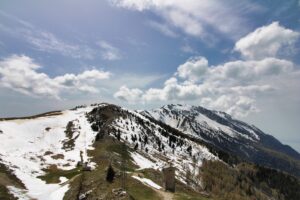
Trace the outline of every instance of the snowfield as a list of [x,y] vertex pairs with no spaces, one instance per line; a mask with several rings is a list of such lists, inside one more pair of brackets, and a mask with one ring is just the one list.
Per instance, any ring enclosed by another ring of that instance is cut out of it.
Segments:
[[[0,139],[2,143],[0,147],[0,159],[24,184],[27,189],[17,188],[12,186],[8,187],[9,191],[16,197],[20,199],[55,200],[62,200],[69,187],[68,180],[65,176],[59,178],[60,183],[52,184],[48,184],[39,177],[46,174],[45,169],[56,167],[60,170],[69,170],[74,169],[79,161],[89,162],[89,158],[86,150],[91,149],[97,133],[92,130],[90,122],[87,121],[86,113],[89,113],[96,106],[107,105],[105,104],[98,104],[94,106],[84,107],[80,107],[76,109],[63,111],[60,115],[45,116],[32,119],[21,119],[0,121]],[[151,121],[143,115],[137,112],[128,110],[124,108],[119,108],[127,115],[121,115],[114,119],[110,125],[120,133],[120,140],[136,150],[131,155],[133,162],[142,169],[149,168],[160,170],[171,164],[177,168],[176,173],[176,178],[184,182],[187,170],[191,172],[194,176],[197,176],[199,168],[202,164],[203,159],[216,160],[219,158],[214,155],[204,146],[187,139],[181,139],[177,136],[172,136],[172,132],[168,133],[159,125]],[[151,182],[151,180],[139,179],[145,183],[156,188],[160,187]],[[109,134],[116,137],[116,131]],[[90,163],[90,166],[95,167],[96,163]],[[167,121],[168,124],[174,125],[172,121]],[[174,141],[171,141],[171,135]]]
[[[171,105],[163,106],[162,108],[146,111],[141,111],[141,112],[154,118],[159,121],[161,121],[173,127],[185,132],[187,134],[201,138],[199,135],[195,134],[194,128],[189,125],[183,124],[187,118],[191,119],[194,118],[194,124],[198,125],[203,129],[209,129],[214,131],[215,137],[223,133],[232,138],[236,138],[241,137],[253,141],[257,141],[261,138],[248,126],[236,123],[234,124],[237,126],[248,131],[249,135],[244,134],[239,132],[235,130],[231,127],[224,125],[214,120],[209,118],[205,113],[201,113],[201,111],[197,110],[197,107],[189,105],[182,105],[176,104],[178,105],[172,105],[171,104],[172,108],[168,107]],[[212,112],[225,120],[229,120],[227,114],[217,111],[210,111]],[[213,131],[208,131],[211,133]]]
[[141,178],[137,176],[131,176],[135,179],[136,179],[145,184],[158,190],[160,190],[162,187],[155,183],[151,180],[146,178]]
[[[88,161],[87,149],[91,149],[95,137],[95,133],[91,129],[88,121],[86,120],[85,113],[90,111],[93,107],[86,107],[75,110],[70,110],[64,111],[59,115],[41,117],[33,119],[21,119],[5,121],[0,121],[0,130],[3,132],[0,135],[1,146],[0,144],[0,158],[4,164],[14,171],[13,172],[24,184],[27,190],[22,190],[12,186],[8,188],[13,195],[21,199],[56,200],[62,199],[69,187],[65,177],[60,177],[61,184],[49,184],[37,177],[46,174],[43,170],[52,165],[56,165],[58,169],[69,170],[76,167],[77,162],[81,160],[81,154],[84,161]],[[63,143],[68,140],[65,132],[66,126],[71,120],[74,125],[74,130],[73,139],[75,140],[73,149],[63,149]]]
[[[201,166],[205,160],[216,160],[235,163],[235,158],[228,155],[234,155],[244,157],[252,162],[260,152],[265,152],[255,146],[260,145],[265,148],[264,140],[268,137],[275,145],[274,149],[266,145],[266,149],[274,150],[278,147],[292,155],[293,151],[284,146],[272,137],[265,134],[254,126],[238,120],[233,119],[230,115],[222,112],[208,110],[202,107],[170,104],[151,111],[134,111],[111,104],[102,103],[89,106],[80,106],[73,109],[60,112],[55,112],[28,118],[4,120],[0,121],[0,162],[7,166],[10,171],[23,183],[24,187],[20,186],[12,181],[11,185],[7,185],[8,191],[18,199],[27,200],[62,200],[67,192],[71,187],[70,180],[59,173],[63,170],[71,170],[72,175],[76,174],[78,161],[87,162],[91,168],[95,169],[96,165],[87,154],[88,150],[92,150],[96,137],[99,142],[96,146],[113,140],[111,145],[125,143],[132,162],[136,165],[136,173],[131,173],[132,177],[140,182],[161,192],[161,186],[148,179],[136,176],[139,172],[144,173],[144,169],[153,169],[159,171],[171,166],[175,168],[175,176],[177,180],[195,189],[203,186],[201,175]],[[267,161],[271,158],[273,162],[261,163],[274,165],[274,159],[280,162],[282,158],[269,156],[263,154]],[[111,148],[104,148],[104,153],[122,155],[118,150],[108,150]],[[80,195],[82,197],[94,191],[89,189]],[[55,181],[47,184],[44,180],[48,181],[54,176]],[[107,140],[108,136],[115,137]],[[225,147],[225,151],[218,151]],[[97,166],[101,167],[100,161]]]
[[[126,142],[127,144],[133,148],[137,145],[139,150],[130,154],[135,164],[136,164],[141,168],[139,169],[152,168],[160,171],[164,168],[171,165],[177,168],[176,173],[176,178],[184,182],[185,177],[187,168],[195,176],[197,176],[199,171],[198,170],[202,163],[203,159],[212,160],[219,160],[219,158],[212,154],[206,147],[191,141],[184,139],[184,142],[182,146],[175,145],[172,148],[169,144],[169,138],[164,136],[160,131],[161,127],[159,125],[155,124],[150,121],[144,116],[137,112],[132,111],[122,108],[133,115],[132,116],[123,118],[121,117],[114,121],[112,123],[116,129],[118,129],[121,133],[121,140]],[[147,131],[141,125],[137,123],[135,118],[139,118],[149,123],[149,127],[151,127],[151,133],[145,134]],[[164,144],[164,149],[160,151],[155,138],[159,138],[162,144]],[[149,142],[145,143],[137,139],[135,140],[132,138],[144,138],[146,134]],[[188,147],[193,147],[190,153],[187,151]]]
[[135,164],[140,167],[139,170],[145,169],[148,168],[157,168],[156,164],[148,159],[139,154],[135,152],[131,153],[131,156],[134,161]]

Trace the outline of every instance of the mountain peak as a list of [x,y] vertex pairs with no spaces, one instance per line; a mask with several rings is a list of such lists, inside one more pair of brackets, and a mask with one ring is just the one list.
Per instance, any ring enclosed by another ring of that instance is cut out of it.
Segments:
[[[300,158],[300,154],[298,153],[290,147],[282,144],[273,137],[261,131],[261,130],[254,126],[233,118],[228,114],[224,112],[210,110],[200,106],[185,105],[179,104],[169,104],[158,109],[154,109],[146,112],[142,112],[144,115],[155,118],[155,119],[171,126],[189,135],[211,143],[218,148],[222,149],[231,154],[233,154],[251,161],[257,163],[277,168],[276,167],[278,163],[287,162],[282,160],[282,156],[278,156],[283,153],[287,156],[297,160]],[[289,170],[288,167],[283,169],[281,165],[277,167],[283,170]],[[293,172],[300,175],[298,170]],[[277,163],[273,161],[277,159]]]

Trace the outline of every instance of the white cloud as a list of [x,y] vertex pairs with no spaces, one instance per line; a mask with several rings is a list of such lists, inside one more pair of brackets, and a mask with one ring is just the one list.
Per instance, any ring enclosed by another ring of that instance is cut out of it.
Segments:
[[217,110],[226,110],[226,112],[232,114],[236,116],[243,117],[253,112],[257,112],[259,111],[257,107],[255,105],[255,100],[246,96],[240,96],[229,94],[230,95],[225,94],[213,100],[208,101],[208,106]]
[[128,101],[129,102],[135,102],[141,100],[141,96],[143,92],[139,89],[130,89],[126,87],[128,86],[123,86],[121,87],[120,87],[119,91],[117,91],[114,95],[114,97],[119,99]]
[[186,62],[178,67],[177,72],[178,76],[182,78],[187,79],[191,81],[196,81],[200,79],[206,72],[208,68],[208,62],[206,58],[202,57],[196,57],[190,59]]
[[274,58],[267,58],[257,61],[243,61],[239,60],[226,63],[225,64],[210,68],[209,73],[205,79],[214,82],[224,82],[227,84],[237,84],[246,85],[255,82],[263,80],[268,77],[285,74],[292,73],[294,66],[292,62],[285,60]]
[[[258,112],[262,108],[257,105],[257,102],[267,101],[265,99],[272,98],[280,104],[283,102],[294,102],[294,99],[300,98],[299,94],[294,91],[299,91],[300,79],[300,70],[296,68],[293,62],[275,57],[287,48],[292,49],[300,33],[281,27],[276,21],[270,25],[262,27],[244,37],[236,43],[235,50],[239,50],[245,58],[250,58],[245,60],[237,60],[214,66],[209,66],[207,59],[203,57],[193,57],[189,59],[184,63],[178,66],[177,70],[174,75],[165,81],[163,87],[159,88],[150,88],[145,90],[141,90],[137,88],[131,89],[124,86],[117,94],[122,93],[124,97],[115,94],[115,98],[121,99],[130,102],[163,102],[167,103],[172,102],[186,102],[199,104],[212,109],[221,110],[238,117],[244,117],[253,112]],[[124,98],[128,96],[131,98]]]
[[59,39],[53,34],[52,33],[39,30],[27,30],[23,29],[25,30],[20,30],[20,34],[22,34],[25,39],[39,50],[42,51],[53,53],[59,53],[63,55],[72,57],[77,58],[79,58],[92,59],[95,55],[96,54],[94,50],[88,47],[83,45],[79,45],[71,44]]
[[229,37],[236,38],[247,31],[247,22],[244,16],[245,13],[257,11],[261,9],[256,5],[247,1],[238,2],[234,1],[210,0],[194,1],[196,0],[184,0],[186,1],[178,0],[110,0],[114,5],[133,10],[141,11],[148,10],[152,11],[159,16],[169,24],[180,29],[187,34],[192,36],[204,38],[209,35],[205,30],[212,29],[225,34]]
[[73,74],[66,74],[62,76],[58,76],[53,79],[53,80],[61,85],[66,87],[73,88],[73,87],[81,91],[89,92],[94,93],[98,92],[98,90],[96,87],[92,86],[95,81],[100,80],[108,79],[110,77],[110,73],[93,69],[94,70],[90,70],[82,72],[82,73],[77,75]]
[[278,22],[274,22],[269,25],[261,27],[250,33],[236,42],[235,46],[235,50],[240,52],[245,58],[250,59],[262,59],[266,57],[274,57],[281,53],[285,50],[286,51],[291,51],[293,48],[293,46],[298,39],[300,35],[299,33],[281,26]]
[[300,84],[300,72],[296,70],[292,62],[275,58],[267,58],[257,61],[235,61],[216,66],[208,66],[208,61],[202,57],[195,57],[188,60],[178,67],[177,71],[174,76],[166,80],[163,88],[150,88],[143,91],[137,88],[131,89],[124,86],[116,93],[115,98],[131,102],[187,102],[199,104],[209,108],[224,111],[235,116],[245,116],[252,112],[257,112],[261,109],[256,106],[257,99],[266,96],[277,96],[281,94],[285,91],[288,84],[292,79],[298,83],[290,87],[298,87]]
[[101,54],[103,59],[108,60],[117,60],[121,59],[121,55],[119,49],[117,48],[105,41],[101,41],[97,43],[101,48],[102,50]]
[[185,44],[179,49],[182,49],[180,50],[184,52],[187,53],[195,54],[196,52],[190,45],[186,44]]
[[73,74],[66,74],[62,76],[51,78],[45,73],[37,72],[42,68],[29,57],[25,56],[14,55],[0,61],[0,86],[2,87],[9,88],[15,91],[31,96],[40,97],[40,96],[47,97],[55,98],[59,99],[61,94],[63,91],[68,93],[73,92],[79,91],[84,92],[98,92],[98,89],[93,85],[94,81],[108,79],[112,75],[108,72],[96,70],[89,70],[77,75]]
[[149,26],[150,26],[160,32],[169,37],[176,38],[174,37],[178,37],[178,36],[168,25],[156,22],[157,21],[150,21],[148,22]]
[[1,30],[4,31],[14,37],[22,39],[31,45],[38,50],[50,53],[57,53],[62,55],[71,57],[76,58],[93,59],[96,54],[96,51],[92,49],[85,45],[79,44],[74,44],[63,40],[59,38],[54,34],[50,32],[41,29],[26,21],[20,19],[16,17],[0,11],[0,16],[6,18],[8,24],[2,23],[0,23]]
[[141,1],[133,0],[111,0],[112,3],[122,7],[125,7],[129,9],[135,9],[139,11],[143,11],[143,10],[151,8],[153,5],[153,4],[152,0],[139,0]]

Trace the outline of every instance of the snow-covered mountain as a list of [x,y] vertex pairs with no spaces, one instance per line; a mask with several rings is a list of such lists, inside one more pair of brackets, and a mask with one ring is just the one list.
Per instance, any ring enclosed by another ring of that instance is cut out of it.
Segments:
[[[137,178],[135,171],[150,169],[160,172],[165,166],[172,166],[176,168],[176,179],[183,184],[187,185],[187,172],[189,172],[189,188],[202,187],[200,168],[205,160],[219,161],[234,165],[244,160],[279,169],[299,176],[299,154],[291,148],[283,145],[273,137],[264,133],[255,127],[234,119],[226,113],[208,110],[202,107],[177,105],[166,105],[161,108],[149,111],[133,111],[111,104],[101,103],[88,106],[79,106],[71,110],[51,112],[35,116],[20,118],[0,119],[0,200],[2,192],[6,194],[5,198],[49,200],[72,199],[79,199],[80,196],[106,194],[99,186],[104,183],[101,178],[107,166],[103,163],[113,163],[116,167],[120,164],[122,157],[126,157],[133,171],[131,181],[142,181],[157,190],[158,185],[145,178]],[[82,165],[87,162],[92,171],[90,175],[82,173]],[[126,147],[126,152],[120,151],[122,142]],[[88,190],[83,188],[85,183]]]
[[131,153],[131,156],[135,162],[143,168],[146,162],[148,163],[150,168],[161,169],[171,163],[175,167],[178,169],[178,178],[184,179],[186,169],[195,170],[193,169],[201,166],[203,159],[214,160],[219,160],[219,158],[211,152],[209,150],[205,145],[199,142],[191,140],[185,134],[165,126],[154,121],[135,111],[128,110],[114,105],[109,105],[107,106],[94,108],[88,115],[88,119],[94,130],[98,132],[97,138],[100,138],[104,135],[110,134],[122,141],[123,141],[130,147],[134,149],[139,149],[144,154],[142,156],[135,152]]
[[[298,176],[300,176],[299,164],[297,163],[300,159],[300,154],[290,147],[282,144],[272,136],[264,133],[258,128],[254,126],[238,120],[223,112],[210,110],[204,108],[199,106],[184,105],[178,104],[171,104],[161,107],[161,108],[148,111],[140,111],[145,116],[151,117],[181,131],[184,133],[200,139],[209,143],[215,147],[223,150],[230,154],[236,155],[242,159],[266,166],[272,167],[292,173]],[[294,159],[296,162],[292,162]]]

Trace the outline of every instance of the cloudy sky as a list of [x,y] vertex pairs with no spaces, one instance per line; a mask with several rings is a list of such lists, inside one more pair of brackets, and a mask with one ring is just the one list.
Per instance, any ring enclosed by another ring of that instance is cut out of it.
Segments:
[[212,109],[225,111],[237,118],[254,124],[266,132],[271,134],[300,151],[300,1],[296,0],[283,1],[279,0],[200,0],[53,0],[35,1],[0,0],[0,117],[19,116],[38,113],[51,110],[70,108],[76,105],[97,102],[109,102],[136,109],[148,109],[158,107],[168,103],[183,103],[197,105]]

